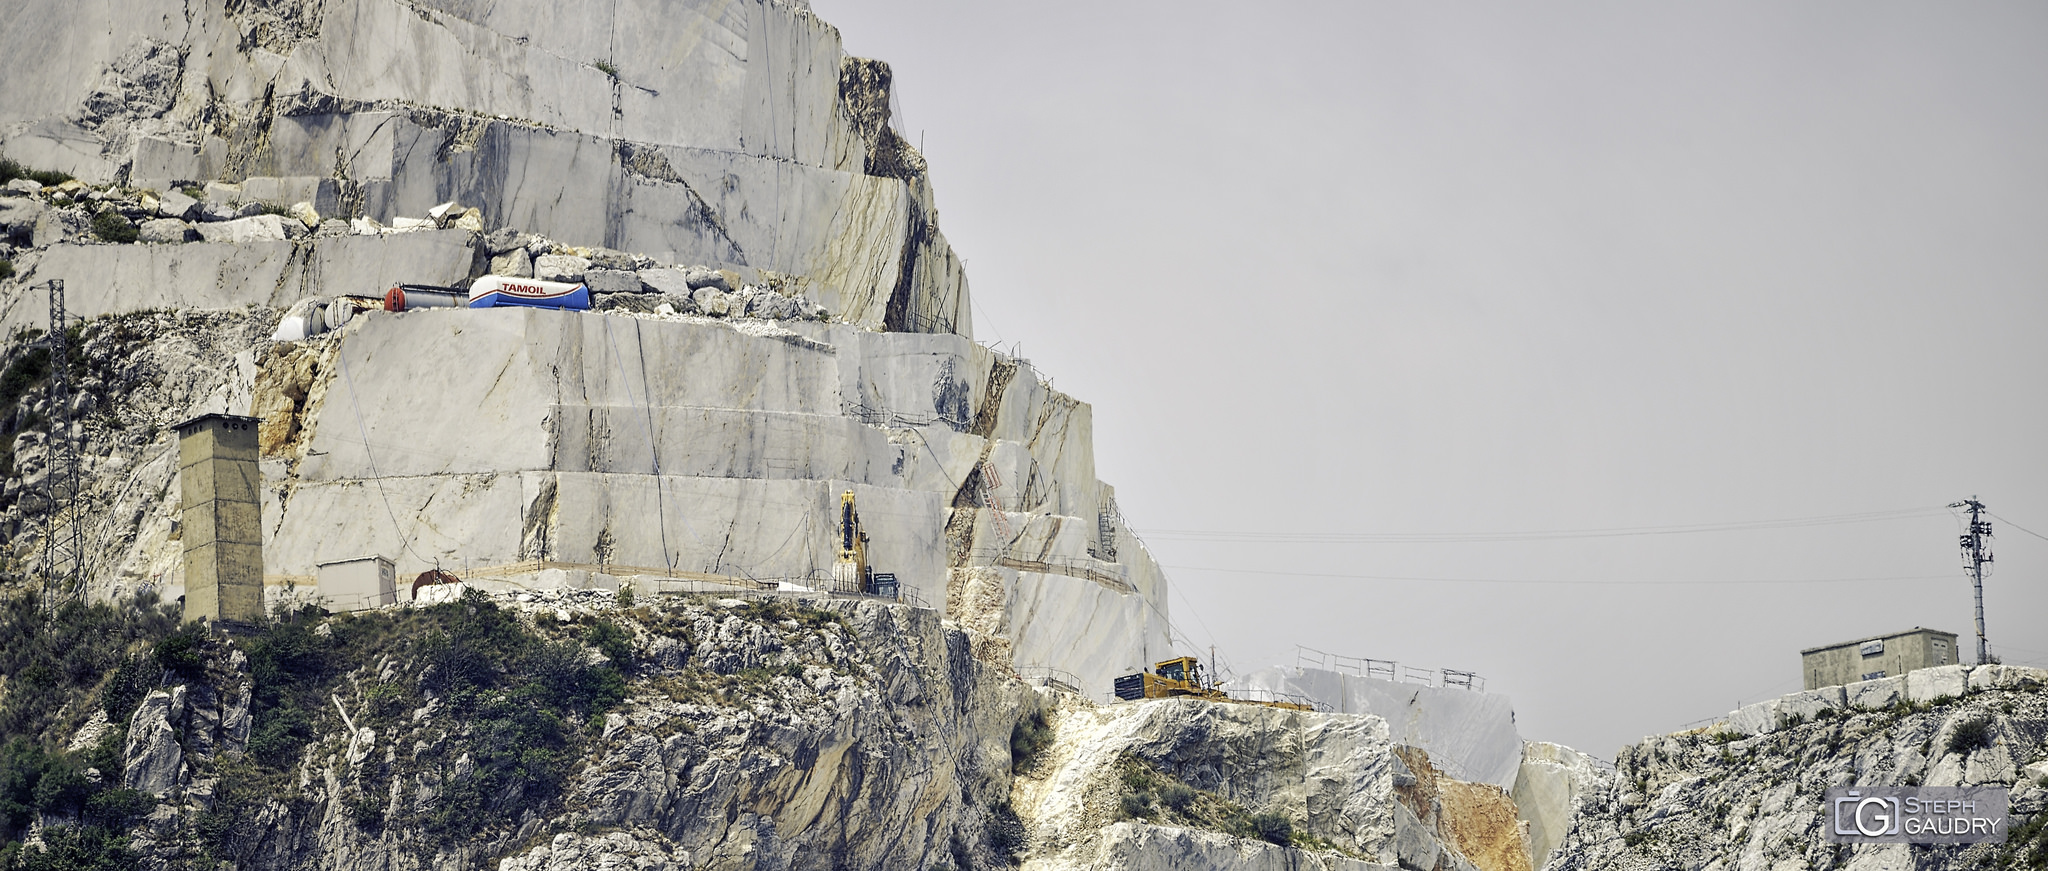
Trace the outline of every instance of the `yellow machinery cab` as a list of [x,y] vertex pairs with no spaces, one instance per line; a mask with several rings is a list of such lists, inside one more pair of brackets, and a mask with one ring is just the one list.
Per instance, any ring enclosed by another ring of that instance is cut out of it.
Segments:
[[1151,671],[1116,677],[1114,688],[1118,699],[1130,700],[1183,697],[1251,704],[1301,711],[1315,710],[1309,703],[1294,701],[1262,701],[1231,699],[1226,693],[1212,687],[1198,659],[1190,656],[1172,659],[1156,663]]
[[1118,677],[1115,682],[1115,692],[1120,699],[1130,700],[1149,698],[1189,697],[1221,700],[1228,698],[1225,694],[1208,686],[1204,672],[1198,659],[1190,656],[1172,659],[1156,663],[1151,671]]

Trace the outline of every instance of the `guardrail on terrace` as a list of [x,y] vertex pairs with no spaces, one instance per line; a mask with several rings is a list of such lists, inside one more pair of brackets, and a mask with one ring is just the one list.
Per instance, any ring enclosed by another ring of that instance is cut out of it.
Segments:
[[967,419],[946,415],[917,415],[889,409],[877,408],[862,403],[842,401],[842,413],[867,425],[894,428],[915,428],[941,423],[957,430],[965,428],[969,423]]
[[1346,656],[1297,645],[1297,668],[1313,668],[1396,682],[1417,684],[1441,688],[1454,688],[1484,692],[1485,678],[1473,672],[1446,668],[1435,669],[1403,665],[1396,661]]
[[1035,665],[1026,665],[1015,668],[1019,677],[1035,686],[1050,687],[1085,696],[1089,694],[1079,677],[1067,671],[1047,666]]
[[1087,558],[1079,558],[1054,555],[1036,556],[1018,556],[1007,551],[979,548],[969,552],[970,564],[993,565],[1044,574],[1055,574],[1095,581],[1123,593],[1132,593],[1137,591],[1121,571],[1109,571],[1102,566],[1118,564]]

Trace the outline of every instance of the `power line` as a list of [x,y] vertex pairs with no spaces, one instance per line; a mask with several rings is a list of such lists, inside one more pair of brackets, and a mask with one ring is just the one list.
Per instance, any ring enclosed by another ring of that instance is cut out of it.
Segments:
[[1191,566],[1163,566],[1175,570],[1276,576],[1421,583],[1453,583],[1531,585],[1677,586],[1716,586],[1866,583],[1947,580],[1951,575],[1836,578],[1685,580],[1637,580],[1460,578],[1370,575],[1282,571]]
[[1449,543],[1543,540],[1732,532],[1900,520],[1945,515],[1941,508],[1927,507],[1824,516],[1685,525],[1493,532],[1415,533],[1302,533],[1213,530],[1148,530],[1147,534],[1156,538],[1175,540],[1308,544]]
[[2009,519],[1991,512],[1987,510],[1983,512],[2004,522],[2009,526],[2031,536],[2045,540],[2048,540],[2048,535],[2044,535],[2035,532],[2014,522]]

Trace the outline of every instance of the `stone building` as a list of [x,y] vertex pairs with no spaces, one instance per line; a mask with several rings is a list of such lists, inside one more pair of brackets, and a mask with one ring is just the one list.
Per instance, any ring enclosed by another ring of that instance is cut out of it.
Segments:
[[1911,630],[1806,649],[1801,652],[1805,689],[1809,690],[1904,674],[1915,669],[1958,663],[1957,634],[1915,627]]
[[186,593],[184,619],[253,624],[264,619],[263,558],[257,436],[258,418],[223,414],[205,414],[178,424],[178,463],[182,513],[182,546]]

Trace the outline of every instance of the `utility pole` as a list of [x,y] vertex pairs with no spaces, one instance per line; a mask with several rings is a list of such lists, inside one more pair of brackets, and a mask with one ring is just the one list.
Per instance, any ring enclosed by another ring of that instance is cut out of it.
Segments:
[[[49,366],[47,397],[49,405],[48,436],[45,441],[46,477],[46,505],[43,571],[46,585],[59,583],[60,567],[67,565],[74,574],[80,569],[81,552],[75,504],[79,494],[78,447],[74,440],[71,409],[72,400],[64,282],[59,278],[47,282],[50,325],[48,334]],[[60,505],[73,507],[72,511],[61,540],[59,529]]]
[[1965,567],[1971,572],[1975,594],[1975,618],[1977,638],[1977,664],[1983,664],[1989,661],[1988,644],[1986,638],[1983,599],[1983,581],[1989,564],[1993,562],[1990,540],[1992,536],[1992,524],[1980,517],[1989,510],[1973,495],[1970,499],[1951,504],[1950,508],[1967,508],[1970,516],[1968,532],[1958,538]]

